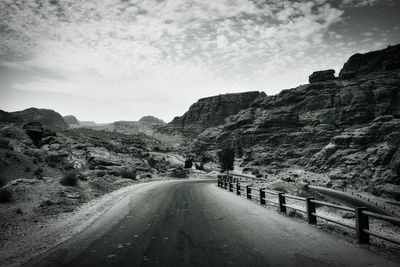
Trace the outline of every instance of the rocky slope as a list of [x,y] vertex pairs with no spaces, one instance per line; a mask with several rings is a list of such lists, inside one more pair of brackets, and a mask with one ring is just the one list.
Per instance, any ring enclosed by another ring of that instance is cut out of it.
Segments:
[[66,115],[68,116],[63,116],[64,121],[69,125],[71,126],[75,126],[79,125],[79,121],[78,120],[75,116],[71,115]]
[[327,182],[327,186],[356,188],[370,191],[376,194],[400,199],[400,77],[399,72],[400,44],[386,49],[365,54],[358,54],[351,57],[340,72],[340,78],[334,78],[332,70],[313,73],[310,77],[310,84],[300,86],[296,88],[281,91],[278,95],[268,96],[258,93],[251,93],[245,108],[234,109],[214,119],[210,114],[221,114],[217,111],[231,104],[212,101],[201,100],[192,106],[184,116],[176,119],[169,126],[182,132],[181,128],[188,129],[205,129],[192,141],[188,153],[201,157],[205,154],[215,158],[215,153],[218,148],[228,144],[237,148],[244,148],[243,167],[265,175],[296,165],[315,172],[327,173],[331,180]]
[[11,115],[26,123],[34,122],[38,122],[49,129],[54,130],[61,130],[69,128],[67,124],[64,120],[62,116],[58,113],[54,111],[49,109],[44,109],[30,108],[22,111],[12,112]]
[[18,188],[43,183],[43,177],[59,183],[67,176],[79,179],[75,191],[83,191],[84,195],[88,194],[92,197],[97,194],[101,194],[120,187],[130,181],[150,178],[155,176],[166,175],[167,171],[173,166],[163,157],[156,159],[151,156],[149,152],[160,151],[161,141],[141,132],[106,131],[83,128],[69,128],[61,116],[57,112],[50,110],[30,109],[18,112],[9,113],[4,111],[0,112],[0,203],[3,202],[2,197],[4,190],[11,192],[12,196],[11,201],[17,201],[25,198],[24,193],[18,192]]
[[233,115],[244,109],[249,108],[252,102],[254,102],[257,98],[265,96],[266,94],[255,91],[253,92],[249,92],[229,94],[220,95],[211,97],[203,98],[194,103],[184,115],[180,117],[175,117],[164,130],[169,133],[178,131],[187,136],[192,136],[199,133],[206,128],[222,124],[228,116]]
[[144,116],[137,122],[143,123],[141,124],[154,125],[165,125],[166,123],[164,121],[153,116],[147,115],[148,116]]

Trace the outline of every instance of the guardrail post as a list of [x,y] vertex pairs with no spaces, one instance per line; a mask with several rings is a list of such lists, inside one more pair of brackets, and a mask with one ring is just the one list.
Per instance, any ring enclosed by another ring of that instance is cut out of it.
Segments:
[[283,213],[286,213],[286,206],[284,206],[286,203],[285,197],[283,192],[279,193],[278,192],[279,207],[279,211]]
[[231,182],[229,182],[229,191],[232,192],[233,192],[233,183]]
[[241,187],[238,181],[236,184],[236,191],[237,195],[241,195],[241,190],[240,192]]
[[307,197],[306,200],[306,205],[307,215],[308,223],[311,224],[316,224],[317,222],[317,218],[313,213],[315,214],[316,212],[316,204],[311,201],[315,199],[311,197]]
[[247,199],[251,199],[251,188],[248,186],[246,186],[246,193]]
[[367,208],[363,207],[357,207],[356,209],[355,207],[356,223],[357,240],[359,244],[366,244],[370,243],[370,238],[369,234],[365,233],[364,230],[369,230],[369,217],[362,212],[367,210]]
[[260,198],[260,203],[261,205],[265,205],[266,204],[265,197],[266,195],[264,190],[262,189],[259,190]]

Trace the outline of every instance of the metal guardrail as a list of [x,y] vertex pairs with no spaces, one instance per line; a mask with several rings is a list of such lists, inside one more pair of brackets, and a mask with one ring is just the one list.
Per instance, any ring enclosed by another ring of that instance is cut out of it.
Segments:
[[[221,177],[224,181],[229,179],[229,177],[234,177],[246,179],[246,181],[249,180],[255,181],[253,180],[262,181],[267,181],[267,180],[263,178],[259,178],[254,176],[242,174],[230,173],[228,174],[230,175],[226,174],[222,174],[220,175]],[[234,179],[237,180],[232,182],[235,182],[239,179]]]
[[[349,228],[354,229],[356,232],[358,244],[366,244],[370,243],[370,235],[399,245],[400,245],[400,240],[393,239],[393,238],[376,233],[369,230],[369,219],[370,217],[375,219],[382,220],[395,224],[400,224],[400,218],[380,214],[368,211],[366,207],[360,207],[352,208],[321,201],[315,199],[311,197],[301,197],[290,195],[285,193],[262,188],[260,189],[248,186],[243,186],[238,182],[234,183],[218,179],[217,182],[218,187],[227,189],[231,192],[233,192],[235,187],[236,194],[242,196],[242,191],[247,199],[257,199],[261,205],[266,205],[267,202],[278,206],[278,211],[286,214],[287,208],[307,214],[307,220],[309,224],[316,224],[318,218]],[[351,225],[317,214],[317,205],[325,206],[341,210],[355,213],[356,222],[355,225]],[[306,205],[306,210],[302,210],[286,203],[287,198],[299,201],[304,201]],[[266,194],[270,194],[279,197],[277,202],[266,198]],[[258,195],[253,191],[258,192]]]

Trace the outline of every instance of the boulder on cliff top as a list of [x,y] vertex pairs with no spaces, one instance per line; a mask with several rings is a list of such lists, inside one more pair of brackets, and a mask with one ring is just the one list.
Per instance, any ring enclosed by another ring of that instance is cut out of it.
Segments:
[[336,72],[332,69],[328,69],[330,70],[325,70],[313,72],[309,77],[309,83],[314,83],[327,81],[332,80],[336,79],[335,78],[334,73]]

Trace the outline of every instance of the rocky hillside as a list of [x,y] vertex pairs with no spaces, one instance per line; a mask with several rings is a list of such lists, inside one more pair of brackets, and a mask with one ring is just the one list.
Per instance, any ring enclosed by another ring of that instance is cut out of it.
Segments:
[[12,112],[11,114],[24,122],[28,123],[33,122],[38,122],[42,124],[44,126],[52,130],[60,130],[67,129],[68,127],[67,123],[66,123],[61,115],[53,110],[47,109],[30,108],[22,111]]
[[383,50],[352,56],[340,72],[339,78],[335,78],[333,70],[316,72],[310,75],[310,84],[282,91],[278,95],[268,96],[261,93],[250,92],[244,108],[234,108],[223,114],[217,112],[225,108],[228,102],[218,102],[221,96],[201,100],[192,106],[184,116],[174,120],[168,127],[192,129],[206,128],[191,143],[189,152],[201,158],[204,154],[214,157],[217,149],[223,145],[229,144],[244,151],[242,166],[263,175],[294,166],[300,166],[310,171],[327,173],[331,180],[325,185],[343,188],[347,187],[373,191],[374,194],[400,198],[400,60],[400,44]]
[[163,120],[156,118],[157,117],[146,115],[148,116],[144,116],[137,122],[143,123],[141,124],[154,125],[159,125],[161,126],[166,124]]
[[78,120],[75,116],[71,115],[66,115],[68,116],[63,116],[64,121],[69,125],[71,126],[75,126],[79,125],[79,121]]
[[[81,180],[80,184],[92,192],[103,193],[122,186],[126,184],[126,180],[137,180],[166,174],[171,164],[163,157],[156,159],[151,156],[151,151],[159,151],[163,144],[157,139],[140,132],[106,131],[75,127],[69,129],[61,116],[56,111],[36,109],[31,109],[9,113],[4,111],[0,111],[0,186],[6,186],[9,190],[14,191],[18,189],[18,184],[25,184],[42,183],[44,177],[48,177],[49,181],[60,182],[63,176],[70,175]],[[13,199],[25,196],[15,193]]]
[[171,132],[178,131],[188,136],[192,136],[199,133],[206,128],[222,124],[228,116],[236,114],[240,111],[249,108],[251,104],[257,99],[264,96],[266,94],[255,91],[253,92],[237,93],[220,95],[211,97],[203,98],[194,103],[184,115],[180,117],[175,117],[164,130]]

